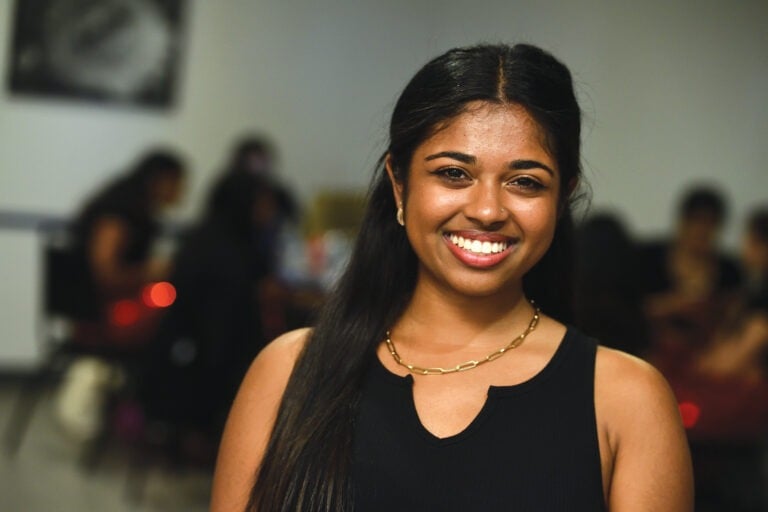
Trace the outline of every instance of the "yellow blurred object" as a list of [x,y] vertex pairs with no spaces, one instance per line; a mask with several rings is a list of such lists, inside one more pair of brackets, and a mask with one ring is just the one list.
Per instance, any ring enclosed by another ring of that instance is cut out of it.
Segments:
[[340,231],[351,238],[355,236],[359,230],[366,204],[365,193],[358,191],[340,191],[323,191],[317,194],[312,202],[305,221],[305,232],[307,236],[312,237],[331,231]]

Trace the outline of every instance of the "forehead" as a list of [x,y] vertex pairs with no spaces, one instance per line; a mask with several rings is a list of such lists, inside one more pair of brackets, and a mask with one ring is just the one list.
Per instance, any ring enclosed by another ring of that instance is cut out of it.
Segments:
[[513,155],[521,152],[540,158],[545,158],[554,165],[553,159],[547,146],[545,132],[525,108],[516,104],[499,104],[480,101],[469,103],[462,113],[438,126],[435,132],[418,147],[415,155],[436,150],[456,150],[465,151],[481,158],[484,154],[505,153],[516,158],[520,155]]

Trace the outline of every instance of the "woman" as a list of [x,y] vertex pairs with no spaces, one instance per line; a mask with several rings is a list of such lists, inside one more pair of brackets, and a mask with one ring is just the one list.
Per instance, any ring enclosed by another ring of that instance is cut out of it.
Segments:
[[84,315],[78,329],[80,339],[85,343],[111,343],[115,337],[125,344],[125,338],[139,338],[130,342],[147,341],[140,310],[121,311],[119,307],[110,310],[109,306],[123,299],[140,297],[144,285],[167,278],[170,270],[170,261],[152,257],[151,251],[159,233],[158,217],[163,210],[177,203],[181,193],[186,168],[179,157],[167,151],[154,151],[143,156],[132,170],[108,185],[86,204],[74,225],[73,244],[76,258],[84,263],[92,310],[91,315]]
[[570,228],[569,202],[579,179],[580,114],[568,70],[550,55],[530,45],[457,48],[431,61],[414,76],[397,102],[390,125],[390,143],[379,170],[351,262],[313,331],[294,331],[279,337],[256,358],[233,406],[220,450],[212,497],[213,511],[342,510],[621,510],[682,511],[691,509],[690,463],[676,404],[663,379],[651,368],[634,358],[603,348],[544,313],[564,316],[567,299],[565,246]]
[[57,401],[59,420],[68,431],[82,438],[95,438],[106,424],[107,393],[114,392],[115,373],[133,379],[160,317],[159,310],[141,302],[141,292],[146,284],[167,277],[169,265],[166,260],[152,259],[151,250],[159,230],[156,215],[179,199],[185,165],[172,153],[156,151],[145,155],[134,168],[107,185],[85,204],[73,226],[71,247],[49,254],[49,286],[56,291],[56,310],[73,322],[70,348],[81,357],[68,367]]
[[157,151],[144,156],[132,171],[116,180],[87,203],[75,225],[76,243],[82,247],[98,289],[105,295],[117,295],[138,291],[145,282],[167,277],[167,263],[150,259],[150,251],[159,231],[156,216],[179,200],[184,176],[184,165],[178,157],[170,153]]

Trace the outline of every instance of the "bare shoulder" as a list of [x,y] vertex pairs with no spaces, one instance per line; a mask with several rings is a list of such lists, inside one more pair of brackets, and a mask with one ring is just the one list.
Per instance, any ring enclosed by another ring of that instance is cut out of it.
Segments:
[[[267,394],[278,400],[282,395],[295,363],[311,333],[310,328],[305,328],[287,332],[274,340],[263,349],[253,361],[242,383],[238,396],[253,397],[254,394],[260,396]],[[236,400],[235,405],[239,405]]]
[[666,380],[653,366],[635,357],[616,350],[600,347],[597,352],[595,374],[595,405],[600,435],[607,440],[611,470],[607,486],[610,509],[631,510],[687,511],[692,509],[692,480],[687,442],[676,399]]
[[311,329],[306,328],[288,332],[280,336],[266,346],[254,360],[244,378],[230,413],[229,424],[243,414],[263,417],[266,410],[276,410],[291,374],[295,363],[311,333]]
[[283,334],[264,348],[252,363],[242,383],[229,415],[219,450],[212,492],[211,511],[244,511],[257,470],[262,458],[275,421],[281,400],[295,363],[311,333],[311,329],[300,329]]
[[630,394],[638,400],[659,395],[666,398],[671,393],[666,380],[657,369],[642,359],[620,351],[600,346],[597,351],[595,375],[596,380],[597,392],[606,397],[617,396],[621,398],[627,398],[626,393]]
[[638,421],[660,426],[662,418],[671,423],[681,423],[676,400],[665,378],[650,364],[638,358],[620,351],[599,346],[597,353],[595,371],[595,397],[598,414],[602,418],[604,427],[615,441],[623,433],[638,426]]

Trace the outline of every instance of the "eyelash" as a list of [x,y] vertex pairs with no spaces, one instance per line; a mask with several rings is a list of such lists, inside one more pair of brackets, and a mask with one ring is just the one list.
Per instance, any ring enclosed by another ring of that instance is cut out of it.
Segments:
[[[459,168],[455,167],[446,167],[434,171],[434,175],[435,174],[451,182],[458,182],[463,181],[468,178],[467,173],[463,170]],[[448,173],[455,172],[461,174],[458,176],[452,176]]]
[[527,176],[522,176],[514,179],[511,183],[515,184],[525,190],[530,191],[536,191],[543,190],[545,186],[536,180]]

